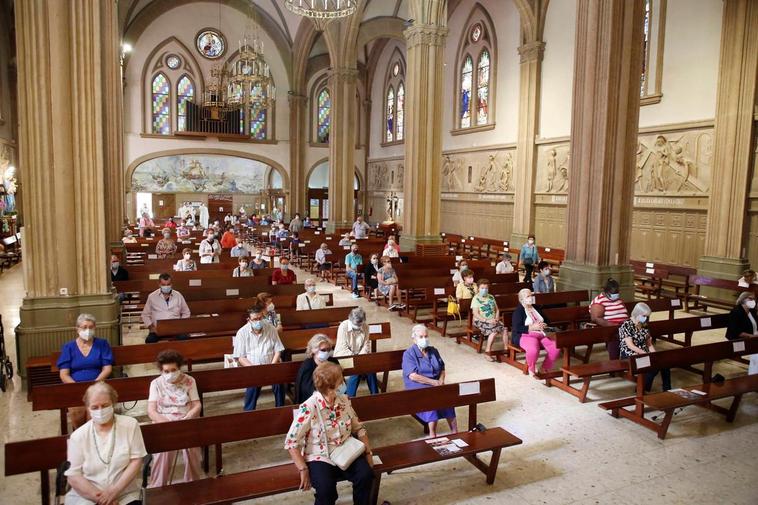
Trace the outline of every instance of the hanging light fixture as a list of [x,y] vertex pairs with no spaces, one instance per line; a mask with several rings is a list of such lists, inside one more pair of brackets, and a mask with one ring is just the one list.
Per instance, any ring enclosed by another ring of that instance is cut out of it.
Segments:
[[254,12],[248,18],[248,22],[243,37],[239,42],[239,56],[228,73],[227,101],[230,105],[240,107],[251,107],[253,114],[272,105],[275,99],[275,88],[269,67],[265,60],[263,52],[263,43],[258,32],[258,25],[253,20]]
[[286,7],[292,12],[298,15],[309,18],[314,24],[319,31],[323,31],[327,23],[332,20],[349,16],[353,14],[356,10],[356,0],[285,0]]

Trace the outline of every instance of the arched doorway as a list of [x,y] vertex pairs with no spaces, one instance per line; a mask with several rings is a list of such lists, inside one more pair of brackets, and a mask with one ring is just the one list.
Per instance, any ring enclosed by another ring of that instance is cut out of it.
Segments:
[[[323,160],[312,167],[308,177],[307,188],[308,186],[308,214],[311,220],[322,224],[329,219],[329,200],[328,196],[329,176],[329,164],[328,160]],[[361,182],[356,170],[354,177],[354,212],[356,215],[360,212],[359,197],[359,192],[361,189]]]

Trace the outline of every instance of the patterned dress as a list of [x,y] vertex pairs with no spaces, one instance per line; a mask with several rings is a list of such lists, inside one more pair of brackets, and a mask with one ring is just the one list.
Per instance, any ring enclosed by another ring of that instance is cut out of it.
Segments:
[[494,318],[497,313],[497,306],[496,301],[493,295],[487,294],[485,297],[478,294],[473,297],[471,304],[471,310],[478,308],[480,313],[485,319],[479,319],[475,317],[473,321],[474,325],[484,336],[488,336],[494,333],[502,333],[506,330],[503,324],[499,319],[492,321],[484,320]]
[[620,348],[620,357],[627,358],[637,354],[629,347],[625,341],[625,339],[631,337],[633,344],[646,352],[649,352],[647,342],[650,337],[649,330],[645,327],[638,327],[630,318],[620,325],[618,333]]

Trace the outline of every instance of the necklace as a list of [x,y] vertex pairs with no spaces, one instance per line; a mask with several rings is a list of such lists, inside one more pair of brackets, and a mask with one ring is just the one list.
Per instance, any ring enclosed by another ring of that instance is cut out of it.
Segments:
[[96,429],[94,426],[92,431],[93,435],[93,439],[96,451],[98,458],[103,464],[107,466],[111,463],[115,446],[116,423],[115,416],[114,418],[113,425],[111,431],[111,439],[110,448],[107,461],[102,457],[98,443],[98,438],[96,433]]

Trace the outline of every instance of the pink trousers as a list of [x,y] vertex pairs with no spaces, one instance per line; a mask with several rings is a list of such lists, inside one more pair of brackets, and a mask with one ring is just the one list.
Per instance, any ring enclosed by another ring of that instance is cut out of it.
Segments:
[[547,353],[542,366],[545,371],[550,370],[553,366],[560,354],[560,350],[556,346],[554,341],[540,333],[534,332],[522,334],[520,341],[520,346],[525,350],[526,356],[526,360],[529,371],[535,371],[535,367],[538,356],[541,347],[545,349]]
[[[159,487],[178,482],[187,482],[200,479],[203,475],[201,464],[202,455],[200,447],[179,450],[154,454],[152,464],[150,479],[148,487]],[[184,473],[182,481],[171,481],[171,478],[175,464],[175,461],[181,451],[184,462]]]

